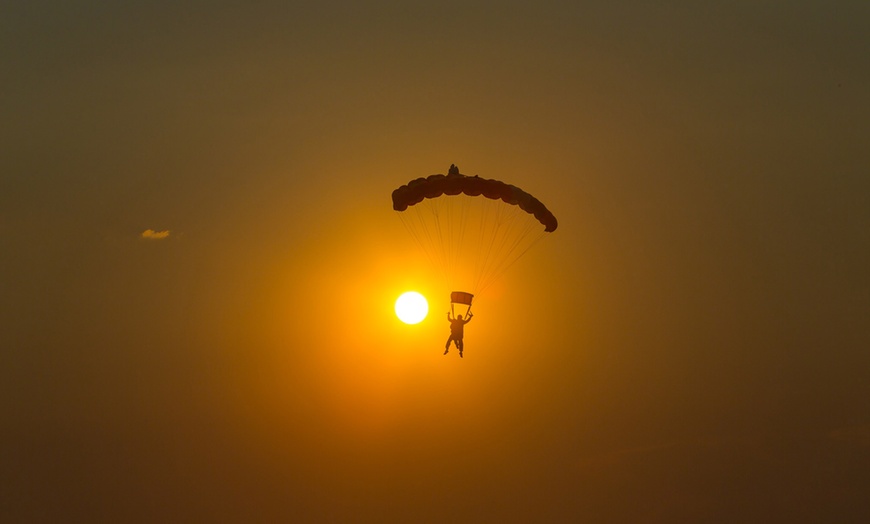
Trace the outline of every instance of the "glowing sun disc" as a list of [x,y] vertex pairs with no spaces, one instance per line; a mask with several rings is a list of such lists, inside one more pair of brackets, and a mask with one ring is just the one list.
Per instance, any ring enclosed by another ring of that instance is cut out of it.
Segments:
[[395,311],[398,318],[403,322],[407,324],[416,324],[422,321],[428,315],[428,304],[425,298],[420,293],[409,291],[398,297],[395,304]]

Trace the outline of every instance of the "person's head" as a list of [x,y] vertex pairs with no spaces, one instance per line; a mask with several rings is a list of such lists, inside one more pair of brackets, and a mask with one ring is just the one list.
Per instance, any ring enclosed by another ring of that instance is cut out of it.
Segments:
[[457,319],[462,320],[463,318],[463,317],[460,313],[458,316],[457,314]]

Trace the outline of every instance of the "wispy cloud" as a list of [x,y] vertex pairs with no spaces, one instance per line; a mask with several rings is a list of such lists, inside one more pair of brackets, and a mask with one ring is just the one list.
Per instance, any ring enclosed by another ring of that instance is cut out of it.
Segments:
[[141,233],[141,238],[147,239],[158,240],[167,238],[170,234],[170,230],[156,231],[151,229],[147,229]]

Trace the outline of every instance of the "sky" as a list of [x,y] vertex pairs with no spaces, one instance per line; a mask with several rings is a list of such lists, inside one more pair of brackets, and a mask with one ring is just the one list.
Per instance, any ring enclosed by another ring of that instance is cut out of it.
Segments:
[[[6,522],[868,522],[870,506],[870,148],[870,4],[864,1],[604,2],[511,1],[125,2],[31,0],[0,5],[0,520]],[[447,171],[455,163],[463,173],[513,183],[544,201],[560,223],[478,298],[466,332],[464,358],[443,354],[448,300],[433,269],[392,208],[390,192],[413,179]],[[407,289],[428,297],[431,315],[415,327],[398,322],[392,304]]]

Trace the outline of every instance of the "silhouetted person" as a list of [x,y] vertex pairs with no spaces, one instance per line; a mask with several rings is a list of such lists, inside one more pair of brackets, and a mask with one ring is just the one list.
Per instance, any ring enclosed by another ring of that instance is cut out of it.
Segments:
[[474,315],[469,312],[467,320],[463,320],[462,315],[457,315],[456,318],[451,318],[450,312],[447,313],[447,318],[450,323],[451,334],[446,343],[444,355],[448,353],[451,341],[454,342],[459,351],[460,358],[463,356],[463,345],[464,325],[468,323]]

